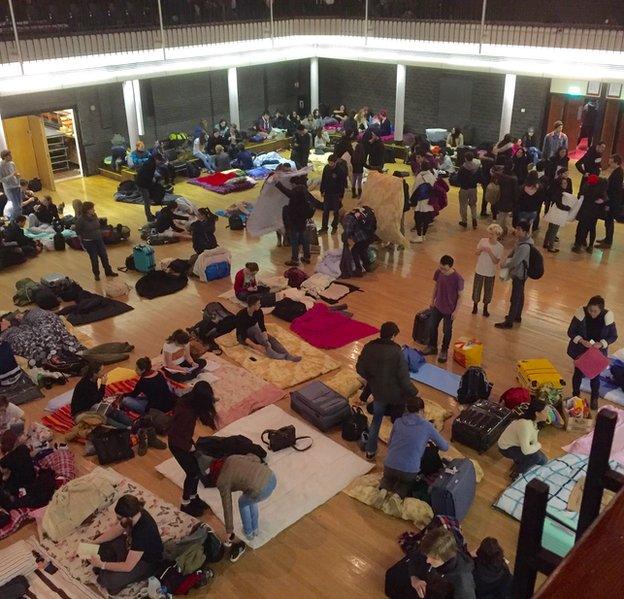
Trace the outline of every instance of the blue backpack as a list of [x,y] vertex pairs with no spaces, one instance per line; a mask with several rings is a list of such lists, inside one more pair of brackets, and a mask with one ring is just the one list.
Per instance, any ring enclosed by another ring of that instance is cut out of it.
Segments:
[[145,273],[149,272],[155,269],[155,261],[153,248],[146,244],[139,244],[133,248],[133,255],[134,267],[137,271]]

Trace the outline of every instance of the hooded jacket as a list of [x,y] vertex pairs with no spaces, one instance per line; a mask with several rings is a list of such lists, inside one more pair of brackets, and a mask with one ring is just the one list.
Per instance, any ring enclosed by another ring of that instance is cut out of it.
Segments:
[[481,162],[476,158],[469,161],[465,161],[460,168],[457,177],[457,182],[461,190],[462,189],[476,189],[479,178],[479,170],[481,166]]
[[[591,341],[590,336],[588,333],[588,324],[591,317],[588,315],[586,307],[581,307],[576,310],[568,329],[567,333],[570,340],[567,350],[568,355],[573,359],[580,357],[587,349],[580,343],[582,340]],[[607,355],[608,346],[616,341],[618,337],[614,314],[609,310],[605,310],[597,317],[605,321],[598,339],[593,339],[596,343],[599,350],[605,355]]]
[[575,164],[578,171],[584,175],[589,175],[591,174],[600,175],[601,169],[601,165],[603,156],[596,151],[596,146],[591,146],[587,151]]
[[511,599],[511,589],[512,577],[508,567],[506,565],[500,566],[483,563],[477,558],[474,562],[474,578],[476,594],[479,599]]

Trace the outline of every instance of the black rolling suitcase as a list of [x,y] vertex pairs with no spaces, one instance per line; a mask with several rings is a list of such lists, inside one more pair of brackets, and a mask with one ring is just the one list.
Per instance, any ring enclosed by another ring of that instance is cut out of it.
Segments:
[[432,313],[432,309],[427,309],[418,313],[417,313],[414,319],[412,335],[413,340],[424,345],[428,345],[430,341],[431,319]]
[[493,445],[513,418],[513,412],[501,404],[485,400],[478,400],[469,407],[462,411],[452,424],[452,432],[451,439],[476,450],[481,454]]

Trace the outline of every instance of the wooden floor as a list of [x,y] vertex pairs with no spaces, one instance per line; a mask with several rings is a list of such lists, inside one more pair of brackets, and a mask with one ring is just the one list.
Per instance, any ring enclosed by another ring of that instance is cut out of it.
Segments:
[[[404,251],[380,252],[380,267],[360,282],[365,292],[348,295],[348,304],[355,317],[377,326],[388,319],[398,322],[401,332],[398,342],[410,344],[413,315],[428,305],[432,290],[432,276],[440,257],[447,252],[455,257],[457,269],[466,279],[466,293],[454,327],[454,334],[476,336],[485,343],[485,366],[496,397],[514,384],[515,361],[522,358],[549,357],[569,381],[572,363],[566,356],[566,330],[574,310],[594,294],[601,293],[617,316],[624,314],[622,256],[618,244],[622,237],[621,225],[617,225],[615,249],[605,252],[597,251],[591,256],[570,254],[572,227],[561,232],[561,253],[555,256],[546,253],[546,273],[542,281],[529,281],[522,327],[503,332],[492,326],[505,315],[510,286],[497,281],[490,319],[472,315],[470,295],[475,262],[474,249],[489,221],[481,219],[478,232],[459,228],[456,189],[451,191],[449,207],[439,217],[423,245],[413,245]],[[235,565],[224,563],[217,566],[218,575],[209,590],[223,597],[383,597],[384,571],[402,555],[396,541],[399,534],[412,526],[406,522],[391,518],[344,495],[339,494],[258,550],[249,552]],[[166,336],[174,329],[186,327],[200,319],[202,307],[229,287],[226,280],[205,284],[192,280],[186,289],[172,296],[146,301],[132,293],[129,300],[135,311],[82,328],[98,342],[129,341],[137,347],[127,366],[132,366],[136,357],[157,355]],[[512,561],[519,527],[515,521],[490,507],[508,483],[509,462],[493,448],[478,458],[486,473],[478,487],[476,500],[462,527],[472,548],[485,536],[497,536]],[[99,215],[132,227],[132,242],[138,239],[137,229],[143,222],[143,207],[113,202],[117,182],[98,176],[57,183],[56,199],[70,205],[74,198],[94,201]],[[0,307],[9,307],[15,281],[26,276],[36,279],[49,272],[65,273],[89,290],[102,291],[102,285],[93,282],[86,255],[69,249],[64,252],[47,252],[22,266],[0,273]],[[245,232],[230,231],[221,218],[218,225],[218,241],[233,253],[233,269],[238,269],[245,261],[256,260],[264,273],[282,273],[290,249],[276,248],[273,234],[258,240],[247,237]],[[180,499],[180,490],[153,469],[168,456],[168,451],[149,450],[148,454],[114,467],[175,505]],[[216,210],[238,200],[255,198],[259,189],[222,197],[188,184],[177,184],[175,190],[198,204]],[[553,457],[562,453],[560,448],[574,437],[550,427],[539,435],[547,455]],[[155,248],[157,260],[168,256],[187,257],[193,252],[188,242]],[[354,363],[363,345],[359,341],[330,353],[347,366]],[[39,419],[49,398],[63,391],[56,387],[43,399],[25,406],[28,418]],[[132,243],[110,249],[112,265],[121,266],[131,250]],[[447,397],[421,385],[422,396],[447,407]],[[35,533],[32,525],[0,544],[1,548],[15,539]],[[323,250],[337,246],[338,237],[323,238]],[[129,273],[122,275],[132,284],[138,275]],[[382,443],[377,468],[383,461],[385,449]],[[93,462],[78,458],[86,470]],[[461,369],[450,362],[448,368],[460,374]],[[287,398],[277,404],[289,411]],[[338,431],[330,436],[343,445]],[[468,456],[477,457],[471,450],[460,447]],[[541,244],[543,230],[535,235]],[[305,269],[313,273],[314,263]],[[450,420],[444,434],[450,434]],[[208,590],[194,596],[208,595]]]

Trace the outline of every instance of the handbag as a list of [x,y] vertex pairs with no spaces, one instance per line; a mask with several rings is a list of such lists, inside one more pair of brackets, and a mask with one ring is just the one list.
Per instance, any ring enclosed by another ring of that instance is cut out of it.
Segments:
[[609,359],[596,347],[590,347],[583,354],[574,360],[575,367],[579,369],[587,378],[592,379],[598,376],[603,370],[609,366]]
[[348,441],[357,441],[361,436],[363,432],[368,430],[368,419],[360,407],[351,407],[351,414],[343,421],[342,428],[342,438]]
[[131,445],[130,430],[124,429],[113,428],[106,426],[98,426],[90,433],[89,438],[93,444],[100,465],[123,461],[134,457],[134,453]]
[[[312,438],[308,436],[297,437],[294,425],[288,425],[278,429],[268,429],[263,432],[261,436],[262,442],[272,451],[276,452],[291,447],[297,451],[307,451],[312,445]],[[304,448],[300,448],[296,446],[296,442],[303,439],[310,439],[310,444]]]

